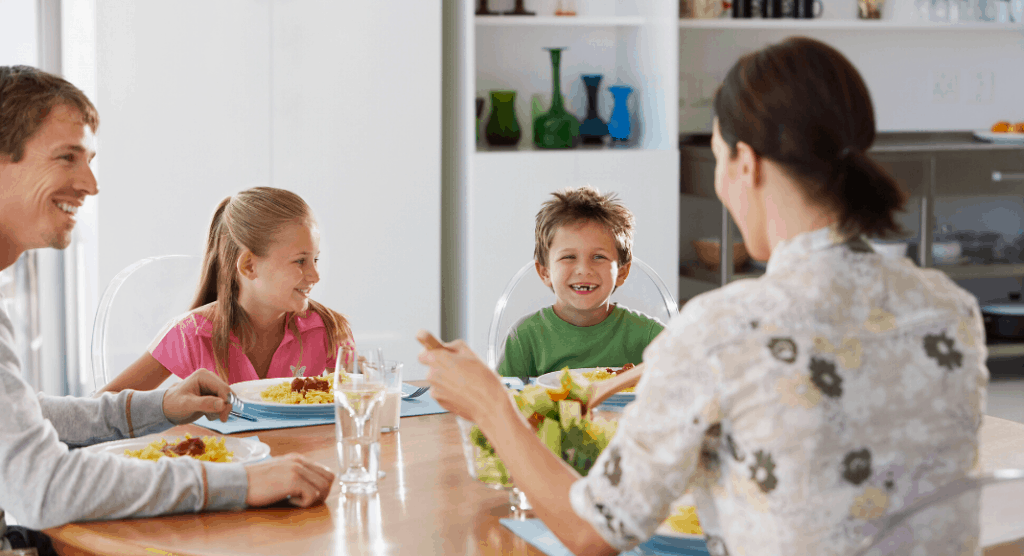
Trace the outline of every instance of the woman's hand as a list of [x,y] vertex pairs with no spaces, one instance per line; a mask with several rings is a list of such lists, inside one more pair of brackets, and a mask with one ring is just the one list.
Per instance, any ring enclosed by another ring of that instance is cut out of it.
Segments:
[[460,339],[438,348],[424,350],[417,359],[429,368],[427,379],[431,386],[432,397],[444,408],[462,417],[478,423],[485,416],[493,414],[496,403],[509,402],[507,392],[498,375],[493,371]]
[[163,399],[163,411],[168,420],[175,424],[183,424],[192,422],[205,414],[209,420],[219,419],[226,423],[231,409],[228,384],[215,374],[205,369],[198,369],[183,381],[168,389],[165,393]]
[[290,453],[280,457],[275,457],[268,461],[245,466],[248,480],[248,489],[245,503],[250,506],[265,506],[287,498],[290,504],[305,508],[324,501],[329,494],[336,476],[329,468],[311,461],[299,454]]

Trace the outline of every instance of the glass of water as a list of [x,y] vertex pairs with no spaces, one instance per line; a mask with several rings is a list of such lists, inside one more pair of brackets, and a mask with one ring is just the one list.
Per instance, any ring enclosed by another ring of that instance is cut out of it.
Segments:
[[336,436],[342,491],[346,493],[371,493],[376,491],[378,479],[384,474],[379,471],[381,419],[386,389],[381,366],[368,364],[352,347],[341,347],[338,353],[334,383],[334,393],[336,417]]

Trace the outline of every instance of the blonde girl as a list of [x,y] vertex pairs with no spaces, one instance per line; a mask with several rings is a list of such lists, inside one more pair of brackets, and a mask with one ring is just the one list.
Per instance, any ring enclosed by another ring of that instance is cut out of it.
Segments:
[[213,370],[228,383],[270,378],[319,375],[322,370],[334,368],[334,356],[341,345],[352,345],[352,332],[346,317],[309,298],[311,289],[318,281],[319,231],[311,210],[299,195],[282,189],[256,186],[223,200],[213,214],[197,292],[191,311],[167,324],[142,356],[106,386],[103,391],[148,390],[157,387],[172,374],[184,378],[201,368]]

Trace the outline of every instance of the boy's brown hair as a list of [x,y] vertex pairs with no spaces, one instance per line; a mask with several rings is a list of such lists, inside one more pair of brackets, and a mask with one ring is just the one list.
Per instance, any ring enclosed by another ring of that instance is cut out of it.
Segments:
[[559,228],[567,225],[585,222],[594,222],[604,225],[614,236],[620,266],[632,262],[632,250],[635,221],[634,215],[618,199],[615,193],[601,194],[597,189],[590,186],[584,186],[576,189],[568,188],[552,193],[552,198],[545,202],[536,217],[535,240],[535,261],[547,268],[549,250],[555,234]]

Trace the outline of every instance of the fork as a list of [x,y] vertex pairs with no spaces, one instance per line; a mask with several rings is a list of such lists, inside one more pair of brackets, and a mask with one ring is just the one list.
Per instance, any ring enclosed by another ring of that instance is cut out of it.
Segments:
[[420,396],[429,390],[430,386],[423,387],[419,387],[414,391],[408,395],[403,395],[401,399],[412,399]]

